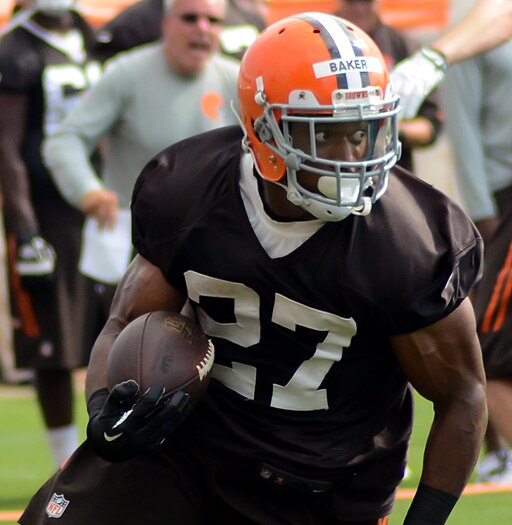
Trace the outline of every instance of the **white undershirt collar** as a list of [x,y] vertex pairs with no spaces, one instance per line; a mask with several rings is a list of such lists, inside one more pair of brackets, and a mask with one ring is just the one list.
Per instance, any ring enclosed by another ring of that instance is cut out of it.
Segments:
[[325,223],[317,219],[307,221],[285,222],[276,221],[267,215],[259,193],[257,180],[253,172],[253,159],[249,153],[242,155],[240,169],[241,173],[240,182],[240,189],[245,209],[254,232],[260,243],[270,257],[275,258],[286,256],[299,247],[321,228]]

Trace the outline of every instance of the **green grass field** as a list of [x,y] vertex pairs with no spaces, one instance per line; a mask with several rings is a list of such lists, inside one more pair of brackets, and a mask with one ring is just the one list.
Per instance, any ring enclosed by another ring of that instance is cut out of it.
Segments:
[[[0,396],[0,524],[14,525],[16,521],[10,521],[2,511],[18,511],[23,508],[32,494],[51,474],[53,469],[49,451],[47,446],[40,416],[30,387],[1,388]],[[449,525],[512,525],[512,487],[507,491],[497,493],[469,494],[463,496],[448,521]],[[403,483],[402,489],[412,489],[416,487],[421,469],[423,447],[432,416],[430,405],[418,396],[416,404],[416,418],[410,453],[410,467],[413,475]],[[401,525],[410,500],[406,493],[400,491],[394,512],[391,517],[390,525]],[[86,419],[85,410],[80,389],[76,401],[76,409],[83,436]]]

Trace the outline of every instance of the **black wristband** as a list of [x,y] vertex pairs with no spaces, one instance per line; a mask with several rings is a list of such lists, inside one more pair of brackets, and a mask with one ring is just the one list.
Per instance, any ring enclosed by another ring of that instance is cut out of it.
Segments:
[[420,484],[404,521],[404,525],[444,525],[457,501],[458,497],[438,489],[432,488],[421,483]]
[[109,390],[105,387],[94,392],[90,397],[87,403],[87,411],[89,415],[89,419],[95,416],[103,409],[105,402],[109,395]]

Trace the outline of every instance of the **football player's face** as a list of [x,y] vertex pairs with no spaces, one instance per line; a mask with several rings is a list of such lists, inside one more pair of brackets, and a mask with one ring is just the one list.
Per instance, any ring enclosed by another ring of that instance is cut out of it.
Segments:
[[225,13],[225,0],[177,0],[164,17],[163,28],[164,43],[166,55],[171,65],[181,74],[185,76],[193,76],[201,72],[210,58],[219,48],[219,38]]
[[[366,159],[368,150],[369,124],[365,121],[345,123],[323,123],[317,121],[312,134],[308,124],[296,122],[292,125],[291,132],[294,147],[315,158],[347,162],[356,162]],[[305,188],[317,192],[318,175],[306,171],[302,171],[297,174],[300,182]],[[326,166],[315,163],[313,159],[306,162],[311,166],[326,169]]]
[[323,123],[316,121],[313,135],[310,134],[310,126],[306,123],[293,122],[292,131],[292,136],[294,147],[301,150],[307,154],[326,159],[338,161],[357,161],[365,158],[368,146],[368,138],[369,124],[365,121],[346,123],[335,123],[329,122]]

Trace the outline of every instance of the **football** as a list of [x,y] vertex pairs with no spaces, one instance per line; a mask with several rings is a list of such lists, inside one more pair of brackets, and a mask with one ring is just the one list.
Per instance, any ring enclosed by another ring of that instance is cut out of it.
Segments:
[[107,363],[107,379],[109,389],[126,380],[133,379],[140,385],[139,393],[143,394],[151,385],[160,384],[164,386],[166,396],[180,390],[190,394],[192,407],[202,398],[207,388],[214,359],[214,347],[199,325],[187,317],[176,313],[164,311],[153,311],[140,316],[128,324],[117,337],[111,350]]

